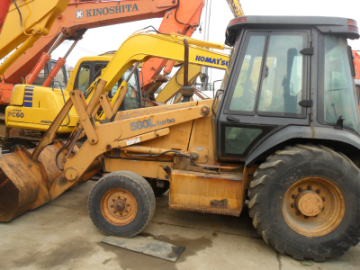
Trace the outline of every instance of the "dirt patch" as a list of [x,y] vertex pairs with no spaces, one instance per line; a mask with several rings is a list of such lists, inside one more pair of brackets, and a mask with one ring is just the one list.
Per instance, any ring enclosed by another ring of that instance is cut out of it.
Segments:
[[105,265],[113,259],[111,258],[104,260],[102,264]]
[[125,270],[127,269],[136,270],[148,270],[158,269],[177,270],[176,264],[180,262],[184,262],[189,257],[196,255],[198,251],[200,251],[212,246],[212,237],[209,238],[203,237],[192,239],[185,238],[178,235],[164,236],[165,235],[154,236],[148,233],[144,233],[139,236],[148,237],[152,237],[157,240],[163,241],[169,243],[179,246],[184,246],[185,249],[176,263],[170,262],[160,259],[126,250],[103,243],[98,243],[104,250],[108,252],[112,252],[117,255],[119,265]]
[[67,263],[73,261],[77,259],[93,252],[95,246],[81,237],[76,237],[74,238],[66,239],[66,240],[54,246],[50,243],[51,248],[47,251],[45,253],[36,251],[34,252],[30,252],[25,256],[19,258],[13,261],[13,265],[17,268],[33,265],[38,269],[52,269],[57,266],[63,266]]

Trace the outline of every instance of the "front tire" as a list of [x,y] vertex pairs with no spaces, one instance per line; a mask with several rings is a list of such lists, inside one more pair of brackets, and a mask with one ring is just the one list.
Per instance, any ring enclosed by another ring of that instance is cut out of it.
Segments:
[[90,217],[96,227],[103,233],[107,235],[114,235],[126,237],[132,237],[141,232],[153,217],[155,210],[155,197],[152,189],[149,183],[142,177],[135,173],[127,171],[118,171],[106,175],[97,182],[90,193],[88,201],[88,208]]
[[298,260],[310,259],[321,261],[343,255],[351,246],[355,246],[359,242],[360,234],[360,191],[359,170],[348,158],[324,146],[311,146],[300,145],[277,152],[265,162],[259,166],[250,185],[249,211],[255,227],[264,240],[282,254],[287,254]]

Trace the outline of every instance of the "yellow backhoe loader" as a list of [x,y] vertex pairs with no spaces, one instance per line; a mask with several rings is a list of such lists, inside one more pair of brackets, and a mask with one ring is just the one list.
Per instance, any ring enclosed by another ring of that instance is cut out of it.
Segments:
[[[147,179],[159,179],[170,183],[169,204],[174,209],[238,216],[247,203],[255,227],[264,240],[278,251],[299,260],[310,259],[321,261],[341,255],[359,242],[360,234],[360,127],[359,112],[355,97],[354,71],[346,38],[357,39],[359,35],[355,21],[343,18],[323,17],[280,17],[249,16],[235,18],[229,24],[226,35],[226,44],[234,47],[223,85],[224,89],[217,92],[215,99],[187,102],[164,106],[117,112],[116,105],[112,106],[107,94],[133,64],[144,61],[151,56],[185,62],[183,95],[188,98],[191,91],[186,82],[188,62],[203,62],[197,53],[201,48],[215,45],[180,36],[141,34],[133,35],[121,46],[100,77],[90,87],[93,96],[88,105],[81,90],[71,91],[67,101],[35,149],[30,154],[25,148],[17,148],[14,153],[0,156],[0,221],[5,222],[58,196],[67,189],[84,181],[99,170],[108,173],[98,181],[91,192],[88,203],[89,214],[95,226],[106,234],[130,237],[140,233],[151,219],[155,210],[155,195]],[[80,120],[66,142],[54,141],[55,134],[74,105]],[[94,116],[101,106],[110,122],[95,125]],[[128,87],[123,87],[115,105],[123,100]],[[76,142],[86,135],[86,141],[80,148],[76,148]],[[208,59],[210,66],[222,61],[220,58]],[[146,44],[139,52],[138,44]]]

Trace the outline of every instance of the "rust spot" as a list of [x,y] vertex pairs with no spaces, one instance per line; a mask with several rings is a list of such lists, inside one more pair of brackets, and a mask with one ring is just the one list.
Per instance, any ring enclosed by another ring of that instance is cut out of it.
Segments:
[[68,181],[67,180],[65,177],[61,177],[58,182],[59,186],[62,186],[66,185]]
[[212,200],[210,203],[211,206],[213,207],[226,208],[228,205],[228,200],[226,199],[222,199],[224,200]]

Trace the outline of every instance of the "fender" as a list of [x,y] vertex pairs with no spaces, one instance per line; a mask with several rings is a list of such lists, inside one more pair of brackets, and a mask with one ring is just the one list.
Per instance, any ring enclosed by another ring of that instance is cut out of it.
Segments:
[[246,166],[253,164],[259,156],[279,144],[293,139],[323,140],[342,142],[342,143],[351,145],[352,146],[360,151],[360,140],[358,135],[349,131],[345,132],[343,130],[329,129],[329,127],[320,127],[298,126],[287,126],[272,135],[259,144],[254,147],[249,153],[245,159]]

